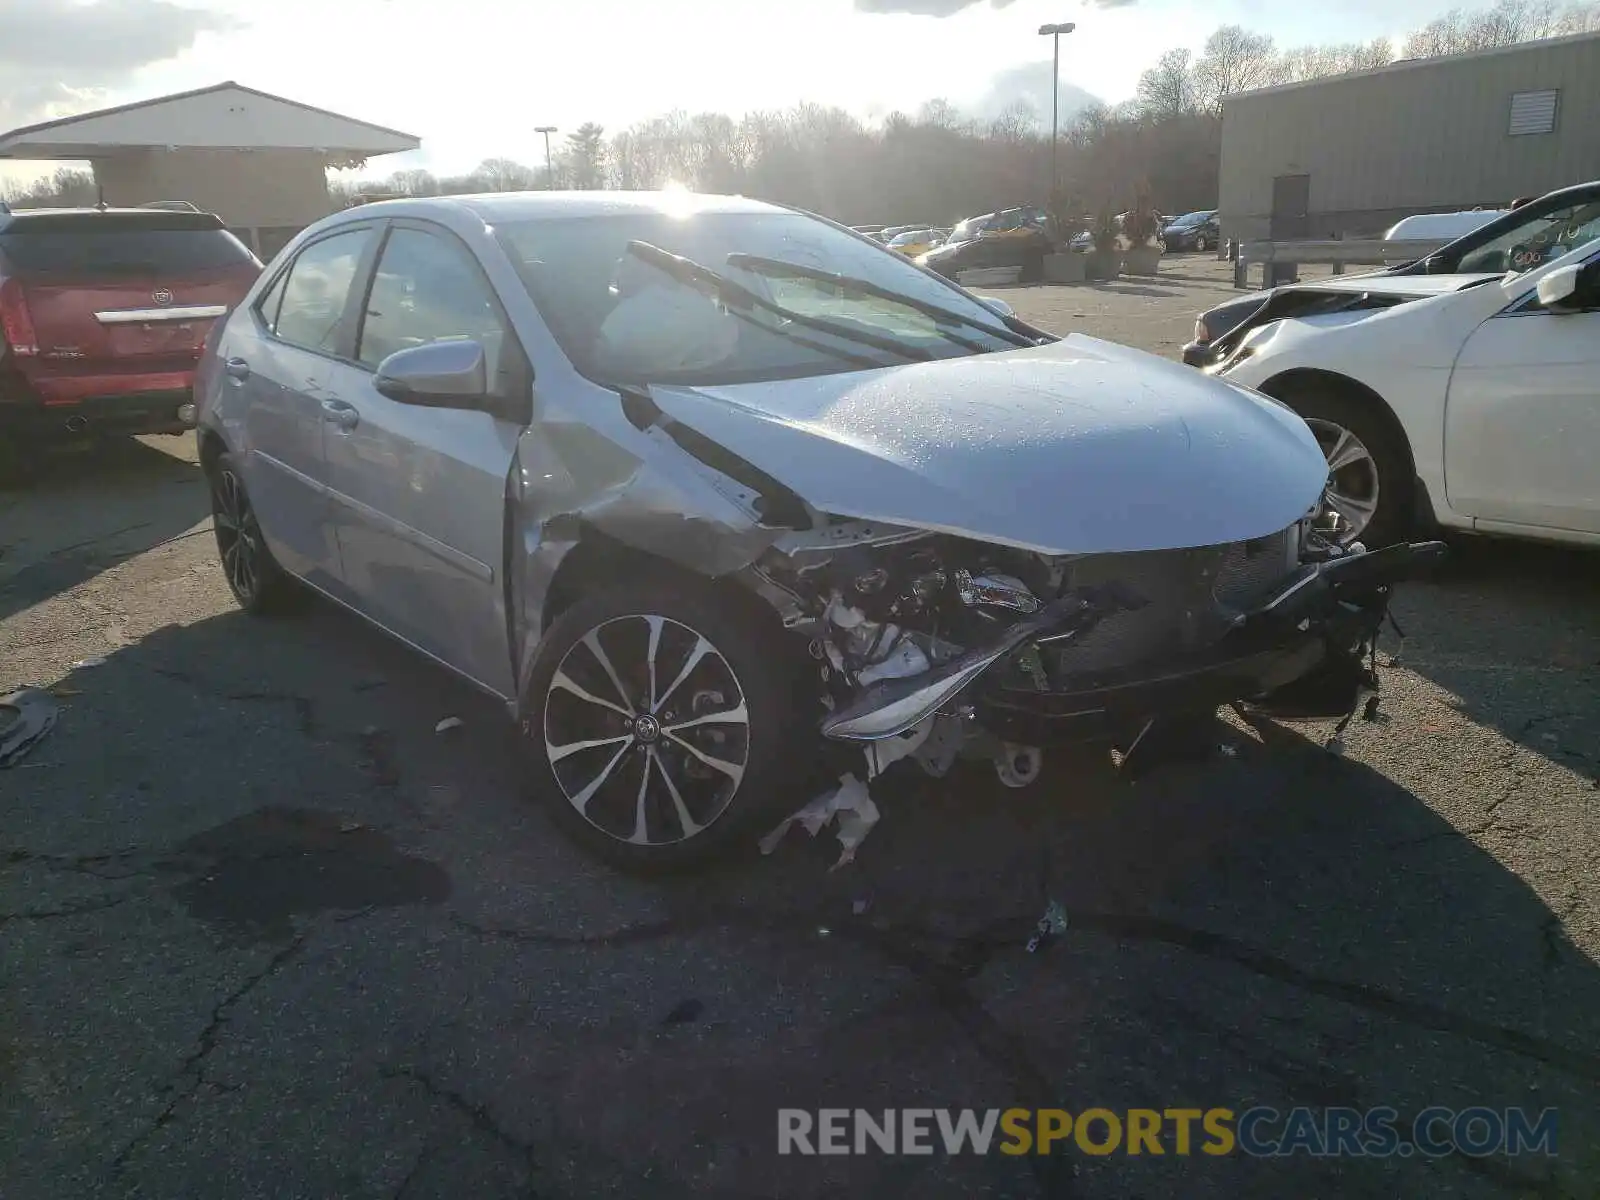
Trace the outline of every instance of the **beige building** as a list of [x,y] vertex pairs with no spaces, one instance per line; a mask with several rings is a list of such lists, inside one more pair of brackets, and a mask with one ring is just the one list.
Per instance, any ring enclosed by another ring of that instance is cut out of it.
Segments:
[[1402,62],[1381,69],[1235,95],[1224,106],[1219,207],[1224,235],[1245,240],[1375,235],[1411,213],[1503,206],[1518,197],[1600,178],[1600,34],[1588,34],[1463,55]]
[[326,168],[357,166],[378,155],[418,149],[419,138],[228,82],[205,88],[26,127],[0,135],[0,159],[89,161],[104,203],[113,206],[136,206],[159,201],[186,201],[216,214],[265,261],[300,229],[334,210],[326,182]]

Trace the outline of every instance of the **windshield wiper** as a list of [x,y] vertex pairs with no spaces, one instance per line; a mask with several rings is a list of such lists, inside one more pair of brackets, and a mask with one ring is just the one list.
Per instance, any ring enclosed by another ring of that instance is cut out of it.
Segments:
[[[828,284],[844,290],[876,297],[912,309],[942,323],[965,325],[1018,346],[1034,346],[1034,342],[1022,334],[978,320],[939,305],[900,293],[861,278],[821,270],[781,260],[734,252],[726,258],[729,265],[760,275],[780,277],[787,276],[808,279]],[[947,337],[977,352],[985,349],[981,344],[962,339],[943,331]]]
[[[765,311],[797,324],[910,360],[931,361],[935,356],[929,351],[794,311],[768,300],[752,290],[704,265],[646,242],[635,240],[628,243],[627,252],[686,285],[708,290],[734,313],[748,317],[748,310]],[[808,346],[869,367],[879,367],[882,363],[811,341],[780,327],[758,322],[760,328]]]

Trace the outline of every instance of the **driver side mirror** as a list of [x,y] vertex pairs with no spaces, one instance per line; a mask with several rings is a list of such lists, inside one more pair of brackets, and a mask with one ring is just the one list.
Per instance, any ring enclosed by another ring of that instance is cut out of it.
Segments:
[[500,406],[489,394],[486,357],[483,345],[473,340],[435,342],[396,351],[380,361],[372,384],[380,394],[399,403],[428,407],[494,411]]
[[1004,300],[991,296],[977,296],[976,298],[984,305],[1001,317],[1014,317],[1014,309]]
[[1586,264],[1566,267],[1546,275],[1537,286],[1537,297],[1542,308],[1554,314],[1569,314],[1600,309],[1600,259]]

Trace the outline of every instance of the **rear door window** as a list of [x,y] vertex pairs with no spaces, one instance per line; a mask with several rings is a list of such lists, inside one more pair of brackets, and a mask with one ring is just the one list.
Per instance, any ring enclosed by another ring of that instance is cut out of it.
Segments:
[[26,217],[13,222],[0,237],[0,250],[15,272],[32,276],[90,276],[101,279],[156,276],[187,276],[256,265],[256,260],[246,246],[212,219],[209,227],[175,221],[122,221],[112,214],[85,216],[74,215],[70,220]]
[[283,293],[273,330],[279,339],[328,355],[339,352],[344,317],[350,293],[360,265],[375,231],[369,226],[331,235],[305,247],[296,257],[283,284]]

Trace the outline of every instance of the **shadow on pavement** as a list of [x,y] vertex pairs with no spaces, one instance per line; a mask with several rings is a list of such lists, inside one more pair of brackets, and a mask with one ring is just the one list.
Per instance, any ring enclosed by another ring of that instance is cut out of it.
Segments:
[[1600,636],[1600,555],[1580,549],[1484,539],[1459,539],[1438,577],[1412,585],[1404,599],[1409,609],[1422,611],[1434,635],[1406,648],[1405,665],[1455,697],[1459,711],[1473,722],[1497,729],[1506,738],[1600,783]]
[[0,619],[61,593],[116,564],[190,530],[210,513],[208,496],[199,465],[178,455],[192,449],[192,439],[163,438],[146,441],[129,438],[96,440],[70,450],[57,450],[41,456],[33,482],[0,493]]
[[[412,1195],[497,1195],[538,1185],[539,1194],[1220,1197],[1572,1194],[1600,1171],[1600,969],[1565,941],[1558,917],[1518,876],[1385,776],[1282,731],[1264,742],[1219,722],[1217,757],[1127,783],[1094,754],[1052,755],[1036,788],[1011,792],[976,765],[940,782],[908,772],[874,785],[884,815],[853,866],[830,874],[837,844],[792,832],[776,854],[666,885],[626,880],[577,856],[521,798],[516,733],[500,708],[341,613],[321,605],[302,619],[267,623],[234,614],[159,631],[72,681],[83,690],[36,757],[28,798],[0,812],[15,871],[58,858],[151,869],[154,890],[128,893],[154,914],[169,894],[201,929],[250,925],[249,888],[276,918],[254,935],[278,943],[269,971],[316,938],[274,999],[216,1001],[214,966],[162,986],[194,988],[196,1009],[215,1011],[196,1058],[190,1031],[180,1043],[198,1082],[214,1048],[232,1089],[206,1109],[170,1108],[117,1162],[154,1194],[190,1194],[206,1178],[276,1178],[285,1194],[333,1194],[398,1185],[383,1171],[415,1161]],[[1252,1107],[1391,1105],[1405,1117],[1431,1105],[1560,1108],[1562,1159],[1415,1160],[1084,1157],[779,1158],[774,1151],[777,1107]],[[136,1051],[96,1032],[138,1026],[137,992],[76,986],[72,952],[35,936],[15,968],[32,982],[16,1030],[84,1109],[141,1083]],[[132,960],[162,972],[172,931],[160,922],[117,926]],[[70,1177],[50,1142],[4,1137],[46,1189]],[[1067,929],[1035,954],[1023,948],[1049,901],[1066,911]],[[250,863],[219,903],[204,875],[241,856]],[[291,1113],[316,1122],[317,1136],[283,1159]],[[315,903],[282,902],[287,883],[318,888]],[[115,1141],[66,1149],[104,1163]],[[406,876],[383,881],[394,841]],[[419,1150],[411,1126],[439,1126]]]

